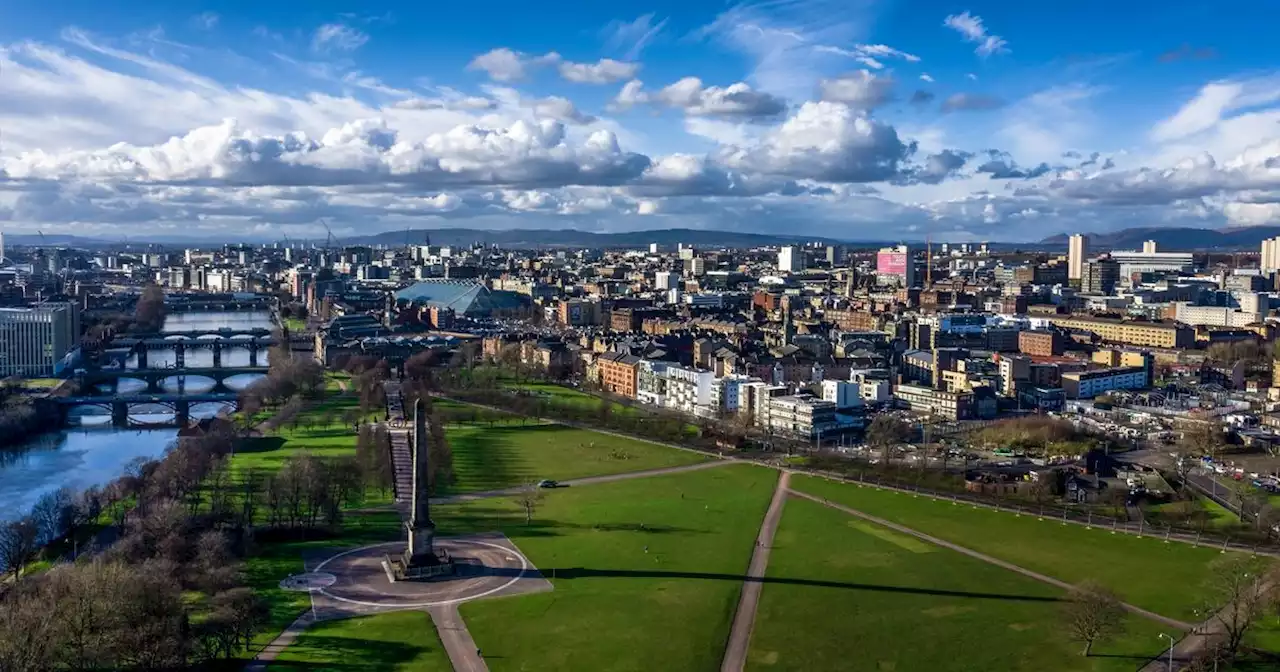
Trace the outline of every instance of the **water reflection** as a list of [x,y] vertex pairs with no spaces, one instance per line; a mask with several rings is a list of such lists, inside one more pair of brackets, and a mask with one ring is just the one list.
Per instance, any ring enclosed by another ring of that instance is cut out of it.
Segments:
[[175,429],[118,429],[109,428],[81,428],[43,434],[20,446],[17,450],[0,452],[0,520],[14,518],[30,510],[39,498],[62,487],[78,490],[107,483],[122,474],[127,464],[138,457],[153,458],[160,457],[175,437]]

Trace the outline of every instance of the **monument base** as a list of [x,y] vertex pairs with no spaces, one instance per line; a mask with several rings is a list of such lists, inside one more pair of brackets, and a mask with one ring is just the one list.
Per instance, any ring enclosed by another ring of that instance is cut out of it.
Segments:
[[405,552],[398,558],[387,556],[384,562],[393,581],[406,580],[424,580],[453,575],[455,568],[453,560],[445,550],[437,551],[434,547],[435,526],[429,520],[426,525],[415,526],[406,523],[408,542]]

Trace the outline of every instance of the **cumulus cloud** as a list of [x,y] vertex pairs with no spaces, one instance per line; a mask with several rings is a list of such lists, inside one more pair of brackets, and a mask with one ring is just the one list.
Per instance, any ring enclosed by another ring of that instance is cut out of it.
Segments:
[[597,84],[605,84],[633,78],[638,72],[640,68],[639,63],[618,61],[608,58],[604,58],[595,63],[586,63],[562,62],[559,66],[559,73],[566,80],[578,83]]
[[356,50],[368,42],[369,36],[361,31],[341,23],[332,23],[320,26],[315,32],[312,39],[312,48],[317,51],[327,51],[332,50],[348,52]]
[[155,146],[116,145],[104,150],[55,154],[28,152],[0,162],[2,173],[12,179],[82,179],[184,184],[323,186],[369,184],[407,184],[422,188],[486,185],[539,186],[619,184],[639,176],[650,162],[645,156],[621,151],[612,132],[598,130],[576,145],[567,141],[562,122],[547,119],[532,123],[519,121],[507,128],[460,126],[417,142],[402,142],[383,120],[363,120],[332,129],[316,140],[299,131],[282,136],[257,135],[231,119]]
[[919,181],[929,184],[936,184],[957,173],[966,163],[972,155],[967,152],[948,149],[933,155],[928,156],[923,167],[917,171],[915,176]]
[[574,124],[593,124],[598,119],[580,111],[572,101],[563,97],[551,96],[546,98],[528,101],[528,105],[539,116]]
[[941,105],[941,112],[968,111],[980,111],[996,109],[1005,106],[1005,101],[996,97],[983,94],[967,93],[958,93],[947,97]]
[[860,70],[830,79],[825,79],[820,82],[821,98],[824,100],[845,103],[855,108],[869,110],[881,105],[889,100],[894,82],[892,78],[878,76],[866,70]]
[[975,169],[977,173],[990,175],[991,179],[1029,179],[1039,177],[1051,172],[1052,168],[1046,163],[1041,163],[1031,168],[1021,168],[1008,153],[997,150],[989,150],[985,153],[988,159]]
[[920,80],[926,82],[931,83],[935,81],[934,78],[927,73],[922,73],[919,77]]
[[982,18],[966,11],[960,14],[947,16],[943,25],[954,30],[961,34],[965,41],[978,44],[974,51],[980,56],[985,57],[993,54],[1007,52],[1007,42],[998,35],[989,34]]
[[485,71],[492,80],[502,82],[513,82],[523,80],[531,70],[561,62],[561,56],[553,51],[540,56],[532,56],[503,47],[491,50],[474,58],[467,66],[468,70]]
[[826,182],[871,182],[894,179],[900,176],[902,165],[914,149],[901,141],[893,127],[870,118],[864,112],[842,103],[821,101],[805,103],[781,125],[765,134],[757,145],[748,147],[726,149],[721,154],[721,160],[730,167],[744,171]]
[[778,116],[786,110],[786,102],[770,94],[756,90],[746,83],[738,82],[727,87],[707,86],[697,77],[686,77],[658,91],[652,93],[644,90],[642,81],[632,80],[625,85],[613,101],[613,108],[624,110],[639,104],[650,104],[683,110],[687,115],[735,119],[746,121],[765,121]]

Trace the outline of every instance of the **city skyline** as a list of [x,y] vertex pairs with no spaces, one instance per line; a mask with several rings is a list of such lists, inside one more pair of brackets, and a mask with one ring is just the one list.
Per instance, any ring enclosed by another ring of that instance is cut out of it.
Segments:
[[502,3],[480,21],[465,8],[420,9],[398,3],[318,8],[293,16],[270,9],[118,8],[109,3],[65,3],[59,13],[8,7],[0,34],[0,224],[10,235],[71,234],[108,239],[187,236],[244,240],[323,239],[326,222],[338,237],[411,228],[635,230],[693,228],[862,240],[1036,241],[1056,233],[1102,233],[1135,226],[1219,228],[1279,223],[1280,86],[1260,20],[1187,4],[1084,5],[1063,11],[984,4],[795,2],[750,4],[627,4],[554,11]]

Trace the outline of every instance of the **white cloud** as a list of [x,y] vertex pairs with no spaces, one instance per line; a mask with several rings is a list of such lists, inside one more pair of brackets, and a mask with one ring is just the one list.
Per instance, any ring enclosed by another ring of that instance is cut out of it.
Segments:
[[1093,141],[1093,116],[1089,104],[1100,91],[1096,87],[1074,84],[1043,89],[1011,105],[1005,115],[1005,123],[999,133],[1015,156],[1025,161],[1040,162],[1056,162],[1065,152],[1086,146]]
[[486,72],[491,79],[501,82],[513,82],[523,80],[531,70],[560,62],[561,58],[556,52],[550,52],[541,56],[532,56],[506,48],[497,48],[473,58],[467,67],[468,70],[480,70]]
[[919,76],[919,80],[931,83],[934,82],[934,78],[927,73],[923,73]]
[[571,100],[561,97],[552,96],[541,99],[528,101],[528,105],[539,116],[569,123],[578,124],[590,124],[595,122],[596,118],[580,111]]
[[217,27],[221,17],[216,12],[207,11],[192,17],[191,22],[196,27],[203,30],[211,30]]
[[629,22],[615,20],[609,23],[602,31],[608,50],[624,51],[624,60],[631,61],[638,59],[644,50],[662,33],[669,21],[665,18],[655,23],[655,14],[651,13],[640,16]]
[[877,70],[885,68],[880,59],[894,58],[904,60],[908,62],[920,62],[919,57],[882,44],[857,44],[849,49],[826,45],[819,45],[814,47],[815,52],[833,54],[851,58],[868,67]]
[[958,15],[948,15],[944,21],[944,25],[960,33],[966,41],[979,44],[974,51],[980,56],[985,57],[998,53],[1008,52],[1006,41],[1000,36],[989,34],[982,18],[966,11]]
[[593,64],[589,63],[561,62],[559,66],[559,72],[564,79],[577,83],[598,84],[605,84],[633,78],[638,72],[640,68],[638,63],[617,61],[612,59],[605,58]]
[[1181,107],[1175,115],[1158,123],[1151,131],[1150,136],[1154,142],[1166,142],[1183,139],[1213,128],[1223,121],[1225,114],[1245,108],[1267,106],[1280,102],[1280,76],[1270,76],[1238,81],[1215,81],[1204,86],[1196,97]]
[[369,36],[364,32],[341,23],[323,24],[316,30],[312,39],[312,48],[317,51],[325,51],[334,50],[347,52],[354,51],[368,42]]
[[890,97],[894,82],[892,78],[878,76],[866,70],[862,70],[846,74],[836,78],[822,80],[820,84],[821,98],[825,100],[845,103],[857,109],[869,110],[884,104]]
[[899,139],[893,127],[874,120],[846,104],[822,101],[805,103],[781,125],[767,133],[757,145],[724,150],[719,157],[725,164],[738,170],[828,182],[872,182],[895,179],[901,176],[902,165],[910,155],[910,148]]
[[738,82],[727,87],[707,86],[697,77],[686,77],[651,94],[643,89],[643,83],[638,80],[632,80],[623,87],[613,101],[612,107],[623,110],[639,104],[653,104],[683,110],[687,115],[761,121],[777,117],[786,110],[786,103],[779,98],[754,89],[744,82]]

